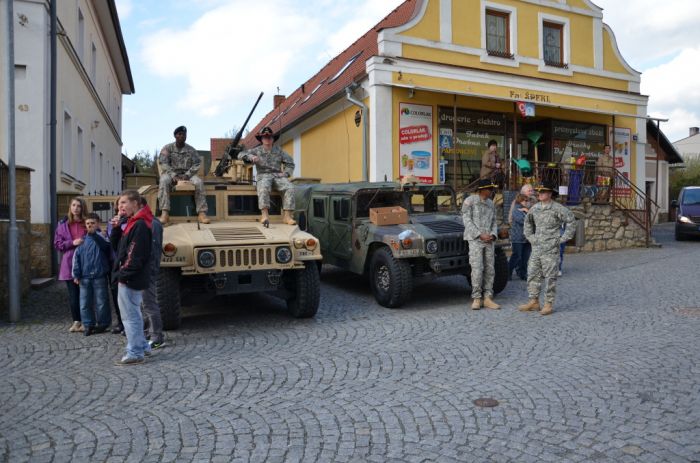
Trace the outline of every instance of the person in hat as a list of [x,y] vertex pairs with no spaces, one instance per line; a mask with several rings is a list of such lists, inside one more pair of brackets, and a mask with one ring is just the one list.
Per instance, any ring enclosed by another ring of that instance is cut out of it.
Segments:
[[283,194],[283,222],[290,225],[296,224],[292,217],[295,206],[294,186],[289,179],[293,174],[295,165],[292,157],[274,144],[279,139],[279,134],[274,134],[270,127],[264,127],[255,137],[262,144],[255,148],[239,153],[238,159],[255,164],[257,168],[257,185],[258,201],[262,216],[260,221],[265,227],[269,227],[270,194],[273,187]]
[[500,309],[500,306],[493,301],[493,287],[495,272],[495,241],[497,237],[497,228],[495,207],[491,197],[496,186],[490,179],[480,179],[478,185],[476,193],[465,199],[462,208],[462,214],[464,226],[464,239],[468,241],[469,255],[469,261],[471,269],[471,281],[473,302],[471,308],[478,311],[482,306],[491,309]]
[[197,174],[200,168],[202,161],[201,157],[193,147],[185,143],[187,136],[187,130],[185,126],[179,126],[174,131],[175,142],[165,145],[162,149],[158,158],[160,172],[159,189],[159,206],[162,212],[160,219],[161,225],[167,225],[169,221],[170,203],[170,189],[180,181],[189,181],[195,186],[195,200],[199,223],[206,224],[210,222],[206,214],[208,210],[204,184]]
[[[539,202],[530,208],[524,223],[524,236],[533,245],[527,272],[527,281],[529,301],[518,307],[520,311],[538,311],[542,315],[548,315],[552,313],[556,292],[556,283],[560,256],[559,251],[560,244],[569,241],[575,233],[575,217],[569,209],[553,200],[558,196],[556,185],[545,181],[542,186],[536,188],[538,195]],[[540,310],[540,303],[539,299],[542,285],[545,278],[547,282],[545,292],[545,305]],[[560,233],[562,225],[566,226],[564,232]]]

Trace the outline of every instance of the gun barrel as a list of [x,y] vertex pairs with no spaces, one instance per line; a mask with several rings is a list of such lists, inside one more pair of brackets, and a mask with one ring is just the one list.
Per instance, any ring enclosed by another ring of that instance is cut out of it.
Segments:
[[226,172],[230,164],[231,159],[229,153],[238,146],[244,131],[249,121],[263,96],[265,92],[260,92],[260,94],[240,129],[233,140],[227,147],[219,162],[215,171],[215,176],[220,177]]

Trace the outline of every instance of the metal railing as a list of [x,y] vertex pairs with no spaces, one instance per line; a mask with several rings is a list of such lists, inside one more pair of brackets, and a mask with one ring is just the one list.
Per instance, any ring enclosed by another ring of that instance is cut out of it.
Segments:
[[9,219],[9,169],[7,165],[0,159],[0,219]]

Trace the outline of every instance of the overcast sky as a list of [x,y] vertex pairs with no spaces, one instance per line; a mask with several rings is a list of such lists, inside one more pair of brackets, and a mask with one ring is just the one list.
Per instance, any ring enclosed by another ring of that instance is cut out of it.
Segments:
[[[188,126],[188,142],[199,149],[209,149],[209,138],[222,136],[242,123],[260,91],[266,93],[249,125],[251,129],[272,107],[272,97],[278,86],[282,95],[290,93],[385,16],[403,0],[193,0],[116,0],[136,88],[136,94],[124,98],[123,130],[124,150],[131,156],[141,150],[153,151],[172,140],[172,129],[181,124]],[[650,95],[649,114],[671,118],[662,128],[671,141],[686,137],[690,126],[700,126],[700,87],[697,83],[700,69],[700,0],[594,0],[604,11],[604,21],[612,27],[623,55],[632,67],[642,72],[642,93]]]

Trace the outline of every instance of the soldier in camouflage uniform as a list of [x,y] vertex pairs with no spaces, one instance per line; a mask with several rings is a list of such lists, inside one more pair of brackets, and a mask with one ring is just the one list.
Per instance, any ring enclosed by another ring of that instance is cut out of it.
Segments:
[[238,159],[255,164],[257,168],[256,180],[257,184],[258,202],[262,213],[261,222],[265,227],[269,227],[270,194],[273,187],[283,193],[283,207],[284,211],[283,222],[290,225],[296,224],[292,217],[295,206],[294,186],[289,179],[293,174],[295,165],[291,156],[273,144],[280,136],[274,134],[271,128],[265,127],[256,135],[256,139],[263,144],[250,150],[239,153]]
[[482,307],[492,309],[500,309],[500,306],[493,301],[493,286],[495,274],[495,251],[494,242],[497,238],[497,229],[495,207],[490,197],[496,187],[489,179],[480,179],[476,194],[469,196],[464,202],[462,208],[463,223],[465,227],[464,239],[468,241],[469,253],[469,261],[471,269],[471,280],[473,304],[471,308],[476,311]]
[[[530,208],[524,223],[524,233],[526,238],[532,245],[532,251],[528,266],[528,290],[529,302],[518,307],[522,311],[538,311],[542,315],[550,315],[553,311],[553,305],[556,293],[556,283],[560,256],[559,251],[559,245],[571,239],[575,232],[575,217],[570,210],[552,199],[558,195],[555,185],[546,183],[537,189],[539,202]],[[545,306],[540,310],[539,300],[542,284],[547,279],[545,294]],[[567,225],[564,234],[559,234],[563,224]]]
[[206,215],[208,209],[203,181],[199,178],[197,174],[202,162],[201,158],[193,147],[185,143],[187,136],[187,129],[183,125],[175,129],[174,134],[176,141],[163,147],[159,156],[160,177],[159,184],[159,206],[162,212],[160,220],[164,226],[169,222],[170,200],[170,189],[180,181],[188,181],[192,183],[195,189],[195,199],[199,222],[206,224],[210,222]]

